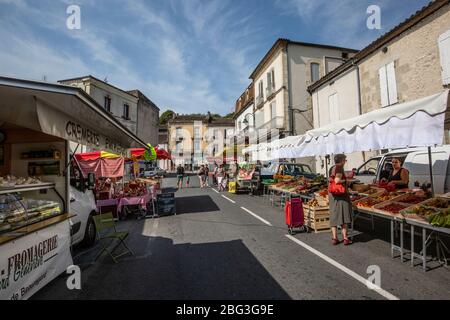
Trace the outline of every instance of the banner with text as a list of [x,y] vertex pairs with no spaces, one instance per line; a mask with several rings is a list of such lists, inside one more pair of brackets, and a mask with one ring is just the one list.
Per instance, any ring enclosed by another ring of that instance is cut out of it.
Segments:
[[59,275],[66,271],[67,267],[73,264],[70,249],[70,231],[69,220],[67,220],[7,243],[1,246],[0,261],[0,300],[18,300],[27,299]]

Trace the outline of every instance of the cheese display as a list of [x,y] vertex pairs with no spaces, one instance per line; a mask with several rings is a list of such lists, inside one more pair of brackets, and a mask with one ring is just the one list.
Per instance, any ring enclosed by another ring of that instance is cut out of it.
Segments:
[[56,202],[44,200],[22,199],[19,195],[0,195],[0,232],[3,232],[22,227],[48,218],[60,214],[61,210],[59,204]]

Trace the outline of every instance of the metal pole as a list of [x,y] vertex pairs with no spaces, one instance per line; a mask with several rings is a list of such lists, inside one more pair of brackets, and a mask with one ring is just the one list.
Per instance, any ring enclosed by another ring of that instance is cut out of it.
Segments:
[[428,147],[428,151],[429,165],[430,178],[431,184],[431,188],[432,196],[433,198],[435,194],[434,189],[434,183],[432,163],[432,158],[431,147]]

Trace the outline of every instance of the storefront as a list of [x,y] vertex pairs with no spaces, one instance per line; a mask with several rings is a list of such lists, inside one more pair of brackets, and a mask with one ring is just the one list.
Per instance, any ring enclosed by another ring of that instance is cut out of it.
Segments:
[[92,237],[89,230],[91,214],[96,213],[89,181],[75,174],[71,169],[71,144],[75,146],[82,145],[94,149],[125,155],[128,148],[146,146],[143,142],[126,129],[85,93],[81,89],[60,85],[0,77],[0,268],[1,272],[0,285],[0,299],[27,299],[53,279],[65,271],[72,263],[71,246]]

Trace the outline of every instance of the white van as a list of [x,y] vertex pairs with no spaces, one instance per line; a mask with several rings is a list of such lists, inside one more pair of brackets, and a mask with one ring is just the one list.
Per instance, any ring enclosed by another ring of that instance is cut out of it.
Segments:
[[71,173],[70,182],[70,210],[75,216],[71,218],[71,224],[72,246],[80,243],[85,246],[90,246],[94,244],[96,237],[96,231],[94,222],[92,217],[97,213],[97,209],[93,190],[93,185],[89,186],[87,180],[83,178],[79,169],[74,163],[72,163],[70,173]]
[[[426,183],[430,183],[428,148],[411,148],[405,149],[394,150],[379,156],[372,157],[356,170],[356,174],[354,178],[359,180],[363,183],[373,183],[387,177],[392,169],[391,161],[394,156],[402,159],[404,168],[408,170],[410,174],[409,179],[409,188]],[[450,152],[450,145],[446,145],[431,149],[432,155],[432,162],[434,185],[435,194],[441,194],[450,192],[450,168],[449,164]]]

